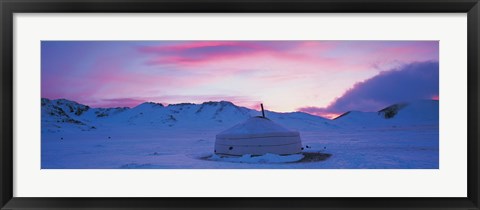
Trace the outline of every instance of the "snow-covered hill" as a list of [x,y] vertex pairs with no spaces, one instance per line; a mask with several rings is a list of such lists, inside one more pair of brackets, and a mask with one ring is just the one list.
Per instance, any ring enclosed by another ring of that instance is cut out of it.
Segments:
[[[233,103],[225,101],[215,102],[205,102],[201,104],[184,103],[165,106],[158,103],[147,102],[132,108],[94,108],[64,99],[51,100],[42,98],[42,132],[56,132],[70,130],[83,130],[85,131],[106,128],[130,127],[131,128],[147,128],[151,127],[167,129],[220,129],[227,128],[247,119],[251,117],[261,115],[258,111],[234,105]],[[271,119],[294,130],[314,130],[337,127],[330,120],[320,117],[301,112],[285,113],[281,113],[266,111],[266,116]]]
[[406,126],[410,125],[414,126],[419,125],[438,125],[439,119],[439,105],[438,100],[421,100],[408,103],[400,103],[389,106],[376,112],[370,112],[350,111],[343,114],[334,120],[337,125],[361,125],[365,127],[374,126]]
[[[64,99],[51,100],[43,98],[41,102],[42,106],[42,132],[55,132],[71,130],[82,130],[86,131],[107,128],[112,129],[122,127],[138,128],[187,129],[218,129],[227,128],[254,116],[261,115],[258,111],[238,106],[228,101],[212,102],[205,102],[201,104],[184,103],[165,106],[158,103],[147,102],[132,108],[123,107],[111,108],[94,108],[72,101]],[[266,116],[284,126],[294,130],[317,130],[356,126],[366,127],[438,124],[439,115],[438,100],[422,100],[409,103],[401,103],[392,105],[376,112],[349,111],[333,120],[301,112],[281,113],[266,111]]]

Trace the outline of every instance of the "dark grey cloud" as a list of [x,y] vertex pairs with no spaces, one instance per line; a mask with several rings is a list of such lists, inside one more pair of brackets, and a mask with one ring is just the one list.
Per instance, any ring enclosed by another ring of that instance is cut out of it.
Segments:
[[439,62],[419,62],[405,65],[396,69],[382,72],[375,76],[362,82],[357,83],[328,106],[324,108],[316,107],[303,107],[298,110],[314,114],[341,113],[352,110],[365,111],[376,111],[384,107],[395,103],[412,101],[422,99],[429,99],[438,97],[439,93]]

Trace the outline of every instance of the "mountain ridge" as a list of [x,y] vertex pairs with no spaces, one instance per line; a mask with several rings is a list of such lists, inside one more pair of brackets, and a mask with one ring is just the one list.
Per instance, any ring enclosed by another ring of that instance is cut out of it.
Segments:
[[[52,99],[41,98],[42,132],[60,132],[64,130],[74,130],[91,131],[108,127],[125,128],[125,127],[140,128],[187,129],[221,129],[230,127],[251,117],[261,115],[260,111],[238,106],[228,101],[210,101],[199,104],[191,103],[182,103],[165,105],[160,103],[150,102],[145,102],[134,107],[93,108],[67,99]],[[419,102],[401,104],[402,106],[395,104],[375,112],[362,112],[353,111],[347,112],[333,120],[302,112],[292,112],[284,113],[265,111],[267,117],[289,128],[296,130],[313,130],[332,129],[342,126],[354,126],[360,123],[385,124],[388,120],[395,123],[403,116],[403,121],[408,122],[410,118],[414,118],[418,114],[401,114],[412,104],[417,107]],[[436,115],[431,117],[428,115],[434,115],[438,108],[438,100],[436,104],[428,104],[419,107],[413,112],[428,112],[422,117],[431,118],[430,122],[438,118],[438,110]],[[432,108],[433,112],[425,111]]]

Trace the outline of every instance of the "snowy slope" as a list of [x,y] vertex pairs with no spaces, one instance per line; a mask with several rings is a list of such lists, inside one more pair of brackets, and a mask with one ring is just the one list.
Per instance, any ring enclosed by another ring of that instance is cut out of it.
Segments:
[[439,119],[439,104],[437,100],[420,100],[422,101],[417,101],[413,103],[408,104],[404,107],[394,116],[394,120],[401,122],[418,122],[422,124],[429,123],[438,123]]
[[400,103],[389,106],[376,112],[368,112],[352,111],[345,113],[334,120],[337,125],[344,126],[361,126],[365,127],[392,126],[403,126],[426,125],[438,125],[439,121],[439,105],[437,100],[420,100],[408,103]]
[[104,118],[123,112],[129,108],[94,108],[72,101],[64,99],[51,100],[43,98],[41,100],[41,108],[42,132],[56,132],[66,130],[84,130],[82,131],[95,130],[100,125]]

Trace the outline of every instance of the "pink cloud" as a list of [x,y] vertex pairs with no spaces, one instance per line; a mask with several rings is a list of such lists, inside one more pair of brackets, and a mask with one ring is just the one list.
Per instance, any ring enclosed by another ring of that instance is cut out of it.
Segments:
[[110,99],[102,99],[99,101],[95,102],[94,107],[104,107],[108,108],[113,107],[133,107],[145,102],[147,102],[147,101],[142,99],[128,98],[114,98]]
[[194,67],[205,66],[213,66],[220,62],[226,62],[234,60],[238,60],[253,59],[266,56],[280,60],[285,60],[297,62],[304,62],[325,63],[329,59],[313,58],[308,54],[314,51],[319,53],[334,47],[332,43],[323,43],[310,41],[302,42],[281,42],[274,44],[267,42],[255,42],[239,41],[235,42],[227,41],[225,42],[187,42],[176,45],[145,47],[139,48],[139,51],[151,56],[151,58],[147,63],[150,65],[175,65],[187,69]]
[[334,119],[342,114],[341,112],[337,112],[318,107],[306,106],[308,107],[302,107],[297,109],[297,111],[308,113],[310,114],[319,116],[330,119]]
[[181,71],[215,71],[216,75],[220,70],[223,75],[237,73],[241,71],[258,70],[268,68],[283,72],[287,71],[299,74],[309,74],[321,71],[374,71],[376,67],[382,69],[394,67],[392,63],[404,64],[416,61],[438,60],[437,42],[427,42],[427,44],[411,44],[403,45],[398,42],[389,42],[391,46],[380,42],[316,41],[282,42],[218,41],[201,41],[199,42],[185,42],[169,45],[142,47],[138,50],[149,57],[146,64],[156,66],[171,66]]
[[171,45],[154,46],[150,46],[138,47],[139,51],[149,53],[168,53],[181,51],[198,48],[212,47],[221,46],[240,46],[240,42],[226,41],[204,41],[196,42],[198,41],[194,41],[190,42],[185,42],[177,44]]

